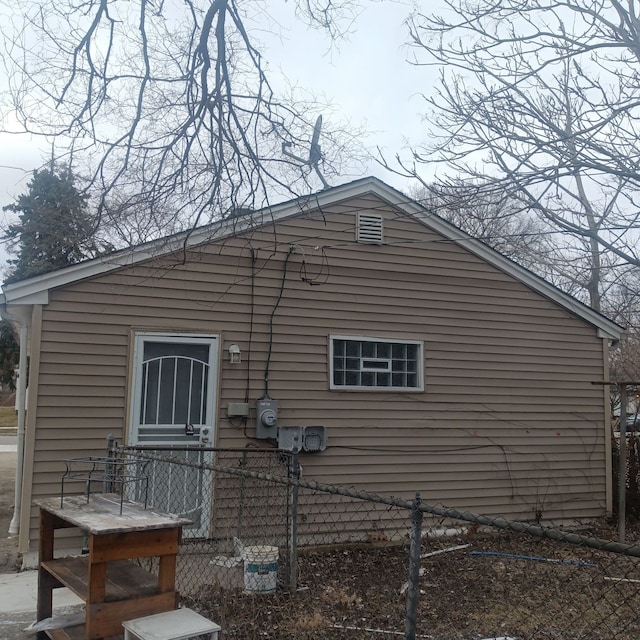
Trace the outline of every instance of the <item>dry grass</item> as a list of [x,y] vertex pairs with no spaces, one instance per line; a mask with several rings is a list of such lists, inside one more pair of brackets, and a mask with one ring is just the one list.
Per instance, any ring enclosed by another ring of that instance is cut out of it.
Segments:
[[14,406],[0,406],[0,428],[17,428],[17,415]]

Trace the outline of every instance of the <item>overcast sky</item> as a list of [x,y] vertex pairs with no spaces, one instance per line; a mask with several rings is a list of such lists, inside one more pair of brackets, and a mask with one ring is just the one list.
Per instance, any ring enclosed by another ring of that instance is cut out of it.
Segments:
[[[286,16],[283,20],[282,36],[277,38],[265,33],[258,36],[267,44],[263,53],[272,73],[281,72],[292,85],[297,85],[323,97],[334,105],[335,115],[363,127],[370,132],[363,142],[370,148],[380,147],[390,159],[408,145],[408,140],[415,144],[423,140],[425,127],[420,115],[424,110],[424,102],[419,93],[428,93],[433,82],[433,73],[423,67],[413,67],[407,61],[407,29],[403,23],[410,11],[410,5],[402,2],[381,2],[368,5],[357,18],[348,37],[330,47],[326,34],[306,29]],[[46,147],[27,136],[0,135],[0,206],[13,202],[18,194],[23,193],[31,171],[42,164],[47,153]],[[406,188],[406,182],[371,162],[364,175],[375,175],[401,189]],[[2,251],[0,262],[7,258]],[[276,4],[269,3],[269,11]],[[289,11],[291,3],[285,3]]]
[[[299,29],[290,34],[289,40],[279,47],[277,41],[270,44],[266,57],[272,68],[280,67],[287,78],[301,86],[326,96],[337,107],[337,115],[343,115],[357,125],[363,124],[370,133],[366,145],[381,147],[387,155],[392,156],[406,146],[406,140],[416,143],[423,140],[425,127],[420,115],[424,110],[424,99],[419,93],[428,93],[435,76],[433,69],[412,66],[406,61],[409,56],[407,27],[404,23],[412,7],[404,2],[380,2],[368,5],[356,20],[353,33],[329,50],[326,37],[319,32]],[[369,171],[390,182],[399,180],[372,163]]]

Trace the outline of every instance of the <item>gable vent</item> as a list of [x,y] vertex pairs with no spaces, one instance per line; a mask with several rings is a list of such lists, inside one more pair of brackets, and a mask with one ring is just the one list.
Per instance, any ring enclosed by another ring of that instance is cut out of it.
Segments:
[[357,220],[356,239],[358,243],[373,244],[383,244],[383,220],[382,216],[367,214],[357,214]]

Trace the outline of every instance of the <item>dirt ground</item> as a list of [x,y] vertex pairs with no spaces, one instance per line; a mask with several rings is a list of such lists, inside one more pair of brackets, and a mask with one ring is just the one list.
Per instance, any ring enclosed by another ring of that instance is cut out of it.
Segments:
[[[513,638],[519,640],[637,640],[640,636],[640,560],[513,533],[477,532],[457,538],[423,542],[417,613],[417,637],[433,640],[476,640],[482,638]],[[407,597],[404,587],[408,575],[406,546],[378,548],[318,550],[300,555],[300,590],[293,594],[282,591],[257,596],[211,587],[189,603],[222,625],[225,640],[363,640],[404,635]]]
[[[520,640],[636,640],[640,637],[640,559],[513,533],[474,531],[456,538],[423,540],[417,612],[417,638],[433,640],[477,640],[481,638],[511,637]],[[331,548],[301,552],[299,559],[299,590],[294,594],[282,589],[273,594],[249,594],[204,584],[197,597],[187,597],[184,602],[222,625],[221,640],[367,640],[404,635],[407,595],[404,588],[408,575],[407,545],[383,547],[370,546],[363,548]],[[16,540],[7,537],[13,510],[16,453],[0,453],[0,574],[18,570],[20,560]],[[23,623],[14,625],[10,634],[8,625],[0,624],[0,640],[24,640]],[[600,538],[615,540],[615,526],[604,525],[587,533]],[[640,527],[636,524],[628,528],[629,540],[640,541]]]
[[8,538],[9,526],[13,515],[15,475],[16,469],[16,452],[0,452],[0,573],[10,573],[18,570],[20,566],[20,557],[17,550],[17,538]]

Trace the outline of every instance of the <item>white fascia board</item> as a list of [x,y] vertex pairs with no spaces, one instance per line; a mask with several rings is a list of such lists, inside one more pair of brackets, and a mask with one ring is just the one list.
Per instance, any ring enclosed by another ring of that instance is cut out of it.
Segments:
[[4,286],[4,293],[7,304],[29,303],[40,304],[48,304],[48,292],[52,289],[109,272],[153,258],[157,258],[182,249],[233,236],[253,228],[258,228],[278,221],[290,216],[328,206],[371,190],[365,185],[380,183],[376,178],[366,178],[314,194],[257,211],[256,215],[224,220],[194,230],[127,249],[105,256],[89,260],[57,270]]
[[49,290],[44,290],[38,291],[28,294],[22,295],[19,297],[11,298],[7,301],[12,307],[15,305],[34,305],[38,304],[45,305],[49,303]]
[[[48,304],[48,291],[59,286],[104,273],[120,266],[109,262],[107,258],[98,258],[55,271],[4,286],[4,296],[7,304],[20,304],[25,303]],[[123,264],[127,264],[123,257],[118,254]]]
[[152,242],[106,256],[87,261],[53,272],[5,286],[4,291],[7,304],[32,302],[46,305],[48,298],[48,291],[57,287],[138,263],[151,258],[157,258],[178,250],[233,236],[253,228],[258,228],[304,212],[331,206],[345,200],[369,194],[376,195],[392,206],[419,220],[426,226],[468,250],[475,255],[518,280],[535,291],[553,301],[597,328],[601,337],[618,340],[623,336],[624,329],[557,288],[441,218],[430,213],[422,206],[394,188],[374,177],[366,177],[310,195],[257,211],[256,215],[224,220],[186,233]]
[[52,289],[109,272],[153,258],[168,254],[185,246],[185,237],[187,246],[193,245],[197,233],[193,233],[190,237],[183,235],[161,240],[86,261],[57,270],[4,286],[4,296],[8,304],[21,303],[26,301],[45,304],[48,302],[48,292]]
[[369,177],[329,190],[326,195],[332,195],[331,202],[322,200],[325,192],[320,192],[317,196],[316,206],[325,206],[334,202],[371,193],[386,201],[392,206],[419,220],[426,226],[461,246],[488,263],[518,280],[528,287],[554,302],[598,329],[598,336],[605,339],[620,340],[625,332],[624,328],[567,294],[537,275],[494,250],[484,243],[472,237],[460,229],[436,215],[429,213],[427,209],[401,192],[374,177]]
[[430,228],[463,247],[483,260],[518,280],[528,287],[554,302],[597,328],[599,337],[618,341],[623,336],[625,329],[571,296],[565,293],[531,271],[509,259],[482,242],[472,237],[440,217],[429,213],[419,204],[405,201],[401,208]]

